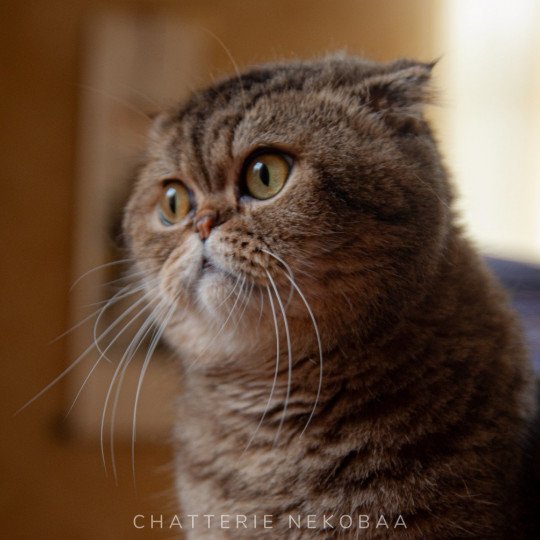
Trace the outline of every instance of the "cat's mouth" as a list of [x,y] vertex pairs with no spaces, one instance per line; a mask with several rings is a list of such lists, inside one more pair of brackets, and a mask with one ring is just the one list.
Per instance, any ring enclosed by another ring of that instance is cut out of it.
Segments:
[[221,272],[221,271],[208,257],[204,256],[202,260],[201,267],[201,271],[202,273],[209,272]]
[[203,256],[201,261],[200,272],[200,277],[213,275],[217,277],[218,275],[222,277],[232,277],[230,273],[225,269],[218,264],[213,261],[207,256]]

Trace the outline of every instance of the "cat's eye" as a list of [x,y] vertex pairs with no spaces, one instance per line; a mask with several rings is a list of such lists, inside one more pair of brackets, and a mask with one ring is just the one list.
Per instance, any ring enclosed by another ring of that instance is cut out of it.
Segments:
[[168,181],[163,185],[161,197],[159,201],[158,210],[160,220],[166,225],[173,225],[180,222],[189,212],[191,208],[190,194],[184,184],[179,181]]
[[271,198],[281,191],[288,178],[291,167],[291,159],[283,154],[273,152],[259,154],[250,160],[244,170],[244,178],[243,178],[245,189],[249,195],[257,199],[263,200]]

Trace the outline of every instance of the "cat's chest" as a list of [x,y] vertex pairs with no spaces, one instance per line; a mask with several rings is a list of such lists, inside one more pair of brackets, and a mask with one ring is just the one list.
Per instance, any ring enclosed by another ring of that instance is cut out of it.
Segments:
[[304,441],[294,439],[287,440],[287,433],[282,433],[276,441],[277,425],[271,430],[266,425],[258,426],[256,422],[249,426],[240,426],[238,419],[229,423],[222,411],[216,410],[214,417],[191,417],[180,421],[177,431],[178,450],[191,470],[196,468],[201,476],[210,475],[220,478],[226,482],[233,476],[235,484],[264,485],[266,489],[271,489],[277,477],[284,481],[290,481],[307,467]]

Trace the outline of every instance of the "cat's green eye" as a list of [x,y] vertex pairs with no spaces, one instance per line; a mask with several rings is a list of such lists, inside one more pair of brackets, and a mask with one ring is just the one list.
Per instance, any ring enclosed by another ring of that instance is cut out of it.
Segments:
[[249,161],[247,166],[244,170],[244,178],[245,188],[249,195],[257,199],[263,200],[271,198],[280,192],[286,182],[290,172],[291,166],[290,158],[278,153],[266,153],[258,155]]
[[189,212],[191,208],[191,203],[189,193],[186,187],[179,181],[170,181],[163,184],[162,193],[159,201],[158,210],[160,220],[166,225],[173,225],[181,221]]

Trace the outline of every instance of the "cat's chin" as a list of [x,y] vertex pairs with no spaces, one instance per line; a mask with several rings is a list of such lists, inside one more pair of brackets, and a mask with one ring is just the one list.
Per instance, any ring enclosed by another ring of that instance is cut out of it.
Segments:
[[203,308],[208,311],[210,315],[220,317],[222,313],[229,312],[236,299],[238,298],[239,287],[235,287],[238,281],[233,276],[210,265],[203,269],[203,273],[196,287],[196,295],[197,303]]

